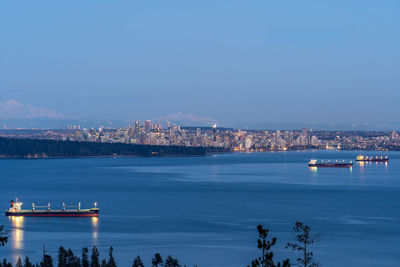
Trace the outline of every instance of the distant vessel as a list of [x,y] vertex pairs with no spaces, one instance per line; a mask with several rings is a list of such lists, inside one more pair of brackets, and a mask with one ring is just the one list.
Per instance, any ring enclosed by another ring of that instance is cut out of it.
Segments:
[[348,162],[345,162],[344,160],[340,162],[336,161],[335,162],[327,161],[318,161],[314,159],[313,159],[308,162],[308,166],[311,167],[353,167],[353,163],[352,161]]
[[388,156],[382,157],[384,156],[377,157],[379,156],[375,156],[375,158],[371,156],[370,157],[362,155],[360,155],[356,157],[356,161],[361,162],[388,162],[389,160]]
[[[50,210],[50,203],[46,206],[35,206],[35,203],[32,203],[32,210],[22,210],[21,208],[23,203],[17,200],[16,198],[15,202],[11,200],[11,207],[5,213],[6,216],[19,216],[42,217],[99,217],[99,210],[97,207],[97,203],[94,203],[94,207],[89,209],[81,209],[80,201],[76,209],[67,209],[65,203],[63,203],[63,208],[60,210]],[[43,208],[43,207],[48,209],[35,209],[38,208]]]

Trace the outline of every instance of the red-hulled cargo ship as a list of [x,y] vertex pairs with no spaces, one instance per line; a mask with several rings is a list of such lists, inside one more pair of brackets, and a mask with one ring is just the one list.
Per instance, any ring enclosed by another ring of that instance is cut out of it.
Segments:
[[[18,199],[15,201],[11,201],[11,205],[10,209],[5,212],[5,216],[18,216],[41,217],[99,217],[99,210],[97,207],[97,203],[94,203],[94,207],[89,209],[81,209],[79,202],[77,209],[67,209],[65,203],[63,203],[63,208],[60,210],[50,210],[50,203],[46,206],[36,206],[32,202],[32,210],[22,210],[21,208],[23,203],[18,201]],[[48,209],[35,209],[38,208],[42,208],[45,207]]]
[[330,162],[332,161],[318,161],[314,159],[313,159],[308,162],[308,166],[311,167],[353,167],[353,163],[351,160],[350,162],[340,161]]

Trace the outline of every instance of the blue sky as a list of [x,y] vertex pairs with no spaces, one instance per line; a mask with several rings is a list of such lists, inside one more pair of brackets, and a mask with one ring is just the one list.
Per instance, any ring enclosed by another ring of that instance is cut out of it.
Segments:
[[90,117],[100,119],[147,119],[179,112],[215,119],[226,124],[248,122],[323,122],[343,123],[389,121],[399,122],[400,76],[400,2],[392,1],[200,1],[0,1],[0,102],[15,99],[24,103],[48,108],[69,116]]

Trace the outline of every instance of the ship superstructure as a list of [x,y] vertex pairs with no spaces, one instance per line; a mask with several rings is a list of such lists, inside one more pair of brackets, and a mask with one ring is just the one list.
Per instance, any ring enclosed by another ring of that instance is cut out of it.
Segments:
[[370,156],[370,157],[362,155],[360,155],[356,157],[356,161],[363,162],[388,162],[389,160],[388,156],[379,156],[381,157],[375,156],[376,157]]
[[9,209],[5,213],[6,216],[19,216],[42,217],[99,217],[99,208],[97,208],[97,203],[94,203],[94,207],[89,209],[81,209],[81,205],[80,201],[75,209],[67,209],[66,203],[63,203],[63,208],[59,210],[56,209],[52,210],[49,203],[45,206],[38,206],[32,203],[32,210],[22,210],[22,203],[16,198],[15,202],[11,200],[11,205]]

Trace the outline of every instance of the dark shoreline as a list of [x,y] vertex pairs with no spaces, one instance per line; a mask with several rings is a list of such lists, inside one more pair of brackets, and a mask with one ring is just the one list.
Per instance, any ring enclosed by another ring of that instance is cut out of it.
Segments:
[[78,158],[121,157],[168,157],[175,156],[179,157],[188,156],[205,156],[211,153],[220,153],[231,152],[225,148],[210,147],[197,147],[175,146],[135,145],[137,144],[113,143],[101,143],[89,142],[67,141],[61,141],[41,139],[0,138],[0,159],[40,159],[63,158]]
[[[83,159],[106,158],[164,158],[170,158],[177,157],[175,158],[188,157],[204,157],[221,154],[226,154],[257,153],[279,153],[292,152],[315,151],[331,151],[333,150],[319,149],[306,149],[302,150],[289,150],[283,151],[279,150],[273,151],[237,151],[215,152],[211,152],[204,154],[198,155],[192,154],[194,155],[149,155],[151,156],[145,155],[120,155],[112,156],[114,155],[92,156],[64,156],[42,157],[5,157],[2,155],[0,155],[0,160],[14,159],[25,160],[43,160],[50,159],[48,160],[55,159]],[[366,152],[397,152],[400,150],[390,150],[386,151],[376,150],[359,150],[353,149],[355,150],[334,150],[337,151],[356,151],[361,152],[359,151]]]
[[[270,152],[309,151],[311,150],[320,151],[331,150],[312,147],[299,148],[284,150],[242,151],[234,151],[226,148],[216,147],[197,147],[175,146],[140,145],[136,144],[114,143],[80,142],[76,141],[60,141],[45,139],[30,139],[10,138],[0,137],[0,159],[39,159],[94,158],[138,157],[181,157],[204,156],[213,154],[236,153],[261,153]],[[379,152],[383,153],[393,151],[400,151],[395,149],[354,149],[356,148],[349,149],[331,149],[337,151],[358,151]]]

